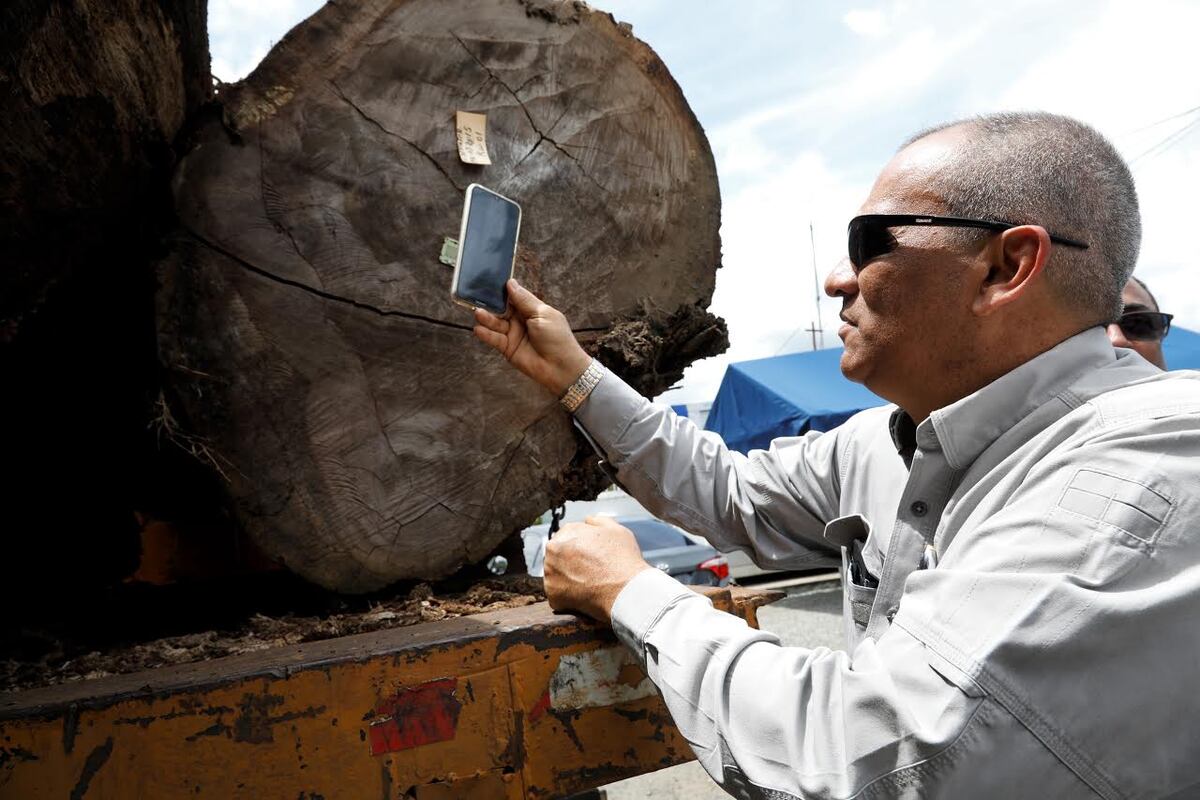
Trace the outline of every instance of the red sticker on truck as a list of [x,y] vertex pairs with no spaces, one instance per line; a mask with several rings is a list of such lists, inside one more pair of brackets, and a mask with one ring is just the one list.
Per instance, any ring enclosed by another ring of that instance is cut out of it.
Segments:
[[369,717],[369,738],[371,754],[377,755],[404,750],[431,743],[450,740],[455,737],[458,719],[462,704],[456,696],[457,678],[445,678],[406,688],[379,702]]

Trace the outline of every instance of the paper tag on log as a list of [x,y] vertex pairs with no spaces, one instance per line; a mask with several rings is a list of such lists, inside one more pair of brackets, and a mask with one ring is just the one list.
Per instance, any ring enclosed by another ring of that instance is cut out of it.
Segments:
[[459,156],[462,161],[469,164],[488,165],[492,163],[488,155],[486,143],[486,115],[461,111],[456,111],[456,137]]

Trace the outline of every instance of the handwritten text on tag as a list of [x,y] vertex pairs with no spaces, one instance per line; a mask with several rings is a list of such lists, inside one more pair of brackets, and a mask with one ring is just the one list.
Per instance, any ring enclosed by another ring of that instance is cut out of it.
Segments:
[[486,139],[486,115],[461,111],[456,111],[456,139],[460,159],[465,163],[471,164],[488,165],[492,163],[487,152]]

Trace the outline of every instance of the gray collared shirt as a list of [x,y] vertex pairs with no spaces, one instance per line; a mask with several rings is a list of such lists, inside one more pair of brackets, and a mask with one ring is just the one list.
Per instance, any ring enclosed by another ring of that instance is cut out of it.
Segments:
[[643,571],[620,593],[613,610],[613,628],[643,662],[704,768],[732,794],[743,797],[1200,797],[1200,695],[1195,688],[1200,662],[1200,372],[1161,372],[1131,351],[1113,349],[1101,328],[1078,334],[915,426],[892,407],[864,411],[834,431],[778,440],[745,457],[607,374],[577,413],[630,492],[652,512],[706,537],[720,550],[745,549],[763,566],[796,568],[827,559],[830,545],[858,550],[869,574],[844,577],[848,650],[788,648],[770,633],[752,629],[655,570]]

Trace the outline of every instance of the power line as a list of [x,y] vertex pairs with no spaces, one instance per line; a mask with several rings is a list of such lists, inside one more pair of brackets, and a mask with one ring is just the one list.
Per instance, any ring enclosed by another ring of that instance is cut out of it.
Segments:
[[1187,116],[1196,112],[1200,111],[1200,105],[1194,107],[1178,113],[1169,116],[1144,126],[1138,128],[1128,132],[1124,135],[1129,136],[1154,128],[1171,121]]
[[813,350],[818,349],[818,333],[820,336],[820,346],[823,346],[823,326],[821,321],[820,306],[821,294],[817,271],[817,266],[815,250],[815,236],[811,219],[809,223],[810,235],[810,246],[814,285],[814,303],[816,319],[811,328],[813,339]]
[[1161,154],[1175,145],[1200,125],[1200,114],[1183,126],[1170,134],[1148,149],[1131,160],[1131,166],[1145,158]]
[[794,329],[775,352],[774,355],[779,355],[799,332],[806,330],[812,334],[813,351],[819,349],[817,336],[820,335],[820,346],[823,346],[823,327],[821,323],[820,306],[820,284],[818,276],[815,249],[815,236],[811,219],[809,224],[810,234],[810,251],[811,255],[814,285],[814,304],[816,316],[816,321],[810,324],[808,329],[798,326]]
[[798,327],[792,331],[782,345],[777,349],[773,355],[779,355],[795,336],[799,332],[804,328]]

